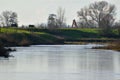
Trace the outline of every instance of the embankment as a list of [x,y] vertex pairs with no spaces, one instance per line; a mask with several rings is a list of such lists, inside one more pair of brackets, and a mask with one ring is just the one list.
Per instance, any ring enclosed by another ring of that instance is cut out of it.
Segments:
[[86,28],[88,29],[84,28],[82,29],[76,28],[72,28],[56,29],[46,29],[30,28],[25,28],[27,29],[21,28],[1,28],[0,31],[0,44],[4,45],[5,46],[27,46],[32,45],[49,44],[78,44],[83,42],[87,43],[96,42],[111,42],[115,41],[119,39],[119,37],[116,32],[112,35],[107,37],[107,36],[100,35],[98,29],[92,29]]

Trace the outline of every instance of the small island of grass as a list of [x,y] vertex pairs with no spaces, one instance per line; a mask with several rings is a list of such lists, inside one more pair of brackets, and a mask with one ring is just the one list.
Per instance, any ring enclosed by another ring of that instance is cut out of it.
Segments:
[[108,45],[104,46],[96,47],[91,48],[93,49],[102,49],[111,50],[120,51],[120,41],[116,42],[108,43]]

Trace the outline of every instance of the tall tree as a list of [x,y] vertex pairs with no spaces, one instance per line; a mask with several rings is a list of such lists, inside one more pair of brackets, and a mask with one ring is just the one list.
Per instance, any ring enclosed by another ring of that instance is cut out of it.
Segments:
[[10,20],[10,26],[15,27],[19,26],[18,25],[18,20],[17,19],[18,17],[16,12],[12,12],[10,18],[9,22]]
[[56,16],[56,14],[50,14],[48,18],[48,27],[49,29],[53,29],[58,27],[57,24],[56,19],[57,21]]
[[57,11],[57,25],[60,29],[60,27],[64,27],[66,19],[65,16],[65,9],[64,9],[60,7],[59,7]]
[[18,17],[16,12],[9,11],[6,11],[2,12],[2,18],[4,25],[4,26],[9,27],[13,27],[11,26],[16,27],[18,26],[18,20],[17,19]]
[[95,23],[96,25],[96,27],[103,28],[107,27],[111,27],[113,24],[115,19],[114,15],[115,17],[115,5],[111,4],[107,3],[109,2],[103,1],[98,1],[100,2],[96,2],[89,5],[89,7],[82,8],[81,10],[77,12],[78,16],[80,20],[80,21],[84,21],[84,22],[87,26],[91,26],[91,23]]

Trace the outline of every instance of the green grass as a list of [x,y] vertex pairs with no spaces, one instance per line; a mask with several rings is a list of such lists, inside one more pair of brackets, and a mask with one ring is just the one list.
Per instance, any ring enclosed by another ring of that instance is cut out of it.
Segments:
[[[77,41],[82,40],[82,41],[86,40],[87,41],[103,39],[107,40],[109,37],[102,36],[99,34],[99,30],[98,29],[82,28],[71,28],[55,29],[46,29],[30,28],[25,28],[27,29],[21,28],[0,28],[0,43],[8,46],[11,45],[20,45],[35,44],[61,44],[65,42],[63,41]],[[118,31],[117,30],[113,30],[113,34],[116,35],[118,35]],[[111,38],[114,39],[114,37]]]
[[26,29],[14,28],[1,28],[0,31],[0,44],[2,44],[6,46],[10,46],[8,45],[12,46],[16,46],[15,45],[19,46],[33,44],[56,44],[61,43],[61,40],[59,39],[55,36],[51,34],[41,31],[32,31],[35,29],[31,30]]
[[62,29],[48,30],[43,30],[44,32],[57,36],[59,36],[67,40],[71,40],[69,39],[73,40],[77,40],[83,38],[96,38],[100,37],[97,30],[95,29],[82,29],[68,28],[64,28],[66,29]]
[[29,31],[16,28],[0,28],[0,33],[31,33]]

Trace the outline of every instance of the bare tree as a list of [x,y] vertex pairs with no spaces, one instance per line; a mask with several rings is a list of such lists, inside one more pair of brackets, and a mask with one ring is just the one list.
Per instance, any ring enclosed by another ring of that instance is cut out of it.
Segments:
[[18,26],[17,13],[15,12],[9,11],[6,11],[2,12],[2,17],[4,25],[4,26],[9,27],[13,26],[16,27]]
[[60,29],[60,27],[64,27],[66,19],[65,16],[65,9],[64,9],[60,7],[59,7],[57,11],[57,25]]
[[48,28],[51,29],[58,28],[56,20],[58,20],[56,18],[56,14],[50,14],[48,18]]
[[88,27],[89,25],[90,27],[91,23],[95,23],[96,25],[96,27],[98,27],[102,28],[106,26],[106,27],[110,26],[109,27],[113,25],[115,18],[114,19],[115,11],[115,5],[109,4],[108,2],[104,1],[101,1],[97,2],[90,4],[88,8],[86,8],[86,7],[81,9],[81,10],[77,12],[79,19],[85,22]]
[[18,17],[16,12],[11,12],[10,21],[9,19],[10,25],[10,26],[15,27],[19,26],[18,25],[18,22],[17,17]]
[[[81,10],[77,12],[77,14],[79,18],[79,22],[81,25],[85,25],[83,26],[86,27],[90,25],[89,23],[88,14],[89,9],[85,8],[82,8]],[[84,24],[82,24],[83,22]]]

